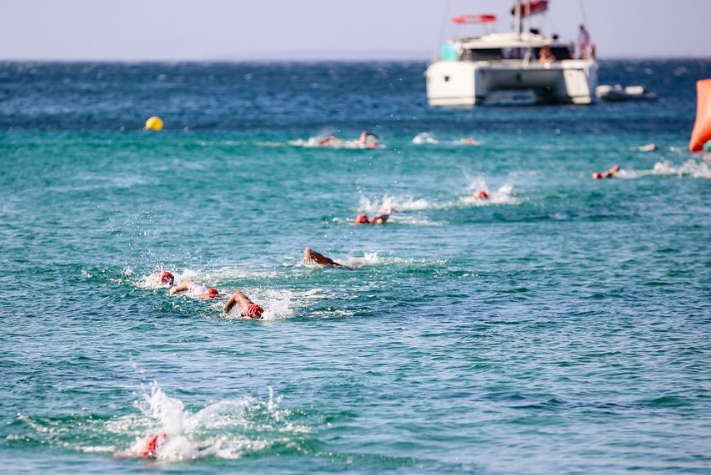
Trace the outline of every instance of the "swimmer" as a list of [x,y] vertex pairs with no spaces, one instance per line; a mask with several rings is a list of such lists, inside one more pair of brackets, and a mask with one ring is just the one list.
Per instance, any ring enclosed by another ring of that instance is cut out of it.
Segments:
[[172,286],[174,285],[175,280],[174,276],[171,272],[167,271],[163,271],[151,275],[145,280],[148,282],[155,285],[162,285],[166,284]]
[[342,144],[342,141],[338,138],[334,136],[329,136],[319,141],[318,144],[321,146],[325,146],[338,145]]
[[203,285],[192,280],[185,280],[170,289],[170,294],[173,295],[180,293],[185,292],[190,296],[196,298],[209,299],[213,299],[219,296],[218,290],[214,288],[208,288]]
[[389,214],[383,214],[375,216],[370,218],[365,214],[359,214],[355,220],[355,224],[360,225],[364,224],[381,225],[385,224],[389,218]]
[[223,308],[223,313],[229,313],[232,308],[237,304],[239,304],[241,311],[241,316],[256,319],[260,319],[264,310],[261,306],[253,303],[246,295],[239,291],[232,294]]
[[487,200],[490,198],[488,193],[485,190],[481,189],[479,190],[478,190],[474,193],[473,198],[479,200],[483,200],[481,201]]
[[[358,145],[366,147],[374,148],[378,146],[378,142],[379,136],[372,132],[365,130],[364,129],[361,133],[359,138],[357,142]],[[373,138],[373,141],[368,141],[369,136]]]
[[638,147],[638,150],[642,152],[651,152],[656,151],[658,150],[658,146],[653,143],[651,143]]
[[610,178],[614,177],[617,173],[619,173],[621,169],[620,165],[614,165],[614,166],[604,172],[595,172],[592,174],[592,178],[596,180],[602,179],[605,178]]
[[[363,147],[374,148],[378,146],[377,138],[378,140],[379,138],[378,134],[365,130],[361,132],[359,139],[346,142],[347,146],[358,147]],[[336,146],[345,144],[342,140],[335,136],[331,135],[323,139],[319,140],[318,144],[325,147],[337,145]],[[368,139],[372,137],[372,141]]]
[[348,268],[341,264],[307,247],[304,252],[303,264],[308,265],[316,264],[323,267],[327,267]]
[[153,458],[157,458],[157,452],[163,444],[164,444],[168,437],[167,433],[160,433],[146,439],[143,445],[140,449],[135,452],[135,455],[139,457]]

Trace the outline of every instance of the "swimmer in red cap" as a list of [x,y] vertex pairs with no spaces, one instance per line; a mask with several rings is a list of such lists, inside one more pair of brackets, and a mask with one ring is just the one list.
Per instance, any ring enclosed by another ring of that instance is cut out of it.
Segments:
[[473,197],[478,200],[487,200],[490,198],[488,193],[485,190],[481,189],[479,190],[478,190],[474,193]]
[[146,439],[143,446],[135,454],[140,457],[156,458],[158,450],[159,450],[161,445],[165,442],[168,437],[167,433],[160,433]]
[[147,281],[153,284],[158,285],[164,285],[166,284],[171,286],[174,285],[175,280],[174,276],[171,272],[167,271],[163,271],[153,274],[147,278]]
[[170,294],[173,295],[180,293],[185,292],[192,297],[206,299],[213,299],[219,297],[219,291],[214,288],[208,288],[203,285],[192,280],[185,280],[170,289]]
[[303,264],[307,265],[316,264],[323,267],[328,267],[347,268],[347,267],[307,247],[304,252]]
[[374,218],[370,218],[365,214],[359,214],[355,220],[355,224],[361,225],[363,224],[382,225],[386,223],[389,218],[389,214],[383,214],[372,217]]
[[617,164],[612,167],[604,172],[600,173],[601,172],[595,172],[592,174],[592,178],[596,180],[602,179],[605,178],[611,178],[615,176],[621,169],[620,165]]
[[223,313],[229,313],[232,308],[237,304],[239,304],[241,311],[241,316],[256,319],[261,319],[264,309],[260,306],[252,302],[246,295],[239,291],[237,291],[231,295],[223,309]]

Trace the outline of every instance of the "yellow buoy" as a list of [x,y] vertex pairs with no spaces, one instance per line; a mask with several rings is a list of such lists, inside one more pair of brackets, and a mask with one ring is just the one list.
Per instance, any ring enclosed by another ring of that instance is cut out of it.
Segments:
[[145,130],[158,131],[162,130],[163,126],[163,120],[156,116],[153,116],[148,119],[145,124]]

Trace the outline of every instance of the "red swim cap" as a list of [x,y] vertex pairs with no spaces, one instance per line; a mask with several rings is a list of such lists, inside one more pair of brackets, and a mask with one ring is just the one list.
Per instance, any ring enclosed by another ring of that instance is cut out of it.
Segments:
[[592,175],[592,178],[596,180],[602,179],[603,178],[602,173],[598,172],[594,172]]
[[155,457],[158,446],[164,442],[167,438],[167,433],[160,433],[147,439],[144,446],[137,454],[138,456],[145,457]]
[[243,316],[251,318],[259,319],[264,311],[262,307],[258,305],[254,304],[249,304],[245,310],[242,313]]
[[488,194],[485,190],[479,190],[475,192],[474,197],[476,199],[486,200],[489,199],[489,195]]
[[369,220],[366,214],[360,214],[356,217],[355,222],[357,224],[369,224],[370,221]]
[[219,296],[219,293],[217,289],[213,288],[208,288],[204,295],[204,298],[210,299],[215,298]]
[[160,274],[160,282],[163,283],[171,284],[171,286],[174,282],[174,277],[172,273],[168,271],[165,271]]

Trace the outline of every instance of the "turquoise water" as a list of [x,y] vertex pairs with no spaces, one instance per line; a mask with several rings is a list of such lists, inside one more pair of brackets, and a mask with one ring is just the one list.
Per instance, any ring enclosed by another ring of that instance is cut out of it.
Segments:
[[[571,107],[510,106],[509,101],[474,109],[431,109],[426,106],[421,64],[0,64],[0,322],[0,462],[8,472],[215,473],[454,473],[509,474],[710,473],[711,420],[711,183],[709,158],[685,152],[695,112],[695,80],[711,76],[711,61],[627,61],[602,63],[601,82],[647,85],[660,95],[655,102]],[[219,303],[170,296],[144,279],[163,268],[229,292],[240,289],[267,310],[263,322],[221,315]],[[310,138],[329,133],[354,139],[364,127],[381,134],[383,149],[326,149],[304,146]],[[164,430],[173,438],[155,460],[123,458],[142,439]],[[307,245],[356,269],[322,269],[299,265]],[[357,212],[377,213],[384,205],[398,208],[387,227],[361,227],[350,224]],[[589,173],[620,163],[620,178],[593,182]],[[143,120],[159,114],[167,124],[162,133],[141,132]],[[471,196],[484,187],[493,199],[482,203]],[[643,153],[638,146],[657,143],[659,151]],[[480,145],[460,144],[472,136]]]

